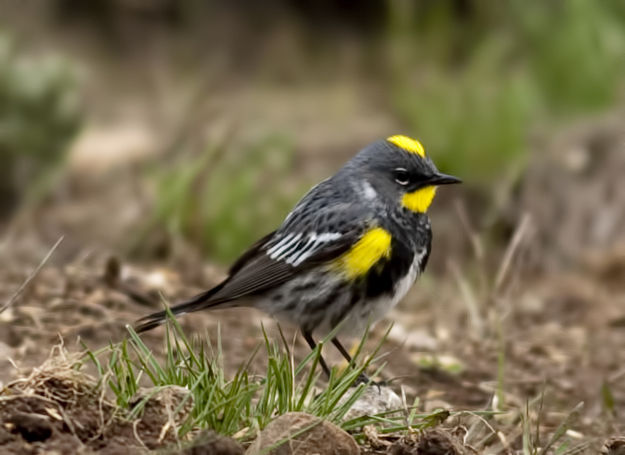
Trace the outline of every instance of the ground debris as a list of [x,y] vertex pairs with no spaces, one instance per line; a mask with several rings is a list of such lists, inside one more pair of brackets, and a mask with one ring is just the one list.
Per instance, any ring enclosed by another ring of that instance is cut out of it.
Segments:
[[140,418],[143,423],[151,427],[161,427],[159,438],[161,442],[168,434],[172,437],[176,437],[177,431],[182,424],[189,416],[193,408],[193,396],[189,390],[183,387],[171,385],[171,386],[147,388],[141,388],[131,402],[132,407],[141,406]]
[[411,434],[399,440],[389,447],[387,453],[390,455],[471,455],[479,453],[470,447],[465,445],[458,436],[451,431],[440,428],[436,428],[417,433]]
[[[40,453],[42,449],[47,453],[100,453],[105,454],[138,453],[172,444],[176,440],[172,432],[162,432],[162,419],[145,417],[134,422],[126,419],[126,410],[106,400],[95,380],[77,369],[78,356],[66,354],[59,346],[43,365],[33,370],[31,374],[10,383],[0,391],[0,453]],[[159,409],[152,402],[151,407],[153,416],[162,416],[166,411]],[[161,425],[154,425],[157,420]]]

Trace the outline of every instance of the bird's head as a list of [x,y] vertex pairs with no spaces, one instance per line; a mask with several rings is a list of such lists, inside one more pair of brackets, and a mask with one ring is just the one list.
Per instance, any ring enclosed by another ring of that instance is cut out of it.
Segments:
[[352,161],[349,166],[352,172],[356,173],[361,186],[360,190],[365,198],[370,199],[381,198],[398,203],[403,207],[414,212],[426,212],[435,196],[436,190],[439,185],[453,184],[462,182],[459,178],[439,172],[433,162],[426,154],[423,146],[419,141],[402,135],[396,135],[371,144],[362,150]]

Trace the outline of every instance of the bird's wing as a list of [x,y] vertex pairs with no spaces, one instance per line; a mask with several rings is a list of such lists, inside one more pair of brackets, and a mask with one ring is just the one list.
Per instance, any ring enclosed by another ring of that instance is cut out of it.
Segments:
[[[333,260],[348,250],[357,241],[364,228],[353,216],[340,224],[340,229],[334,227],[337,223],[327,222],[333,219],[333,215],[338,208],[328,208],[318,211],[313,220],[309,219],[299,225],[291,225],[288,230],[278,231],[260,241],[240,257],[231,268],[229,277],[220,289],[211,297],[216,300],[232,300],[267,290],[280,285],[289,280],[302,271]],[[345,212],[337,213],[344,220]]]
[[[363,232],[362,220],[349,208],[337,206],[323,208],[298,220],[298,215],[283,225],[282,229],[271,233],[258,241],[235,261],[229,272],[229,276],[219,285],[171,308],[174,315],[187,313],[218,306],[243,297],[260,293],[283,284],[304,270],[332,261],[348,250],[358,239]],[[166,312],[162,311],[147,316],[138,321],[134,328],[139,332],[149,330],[166,321]]]

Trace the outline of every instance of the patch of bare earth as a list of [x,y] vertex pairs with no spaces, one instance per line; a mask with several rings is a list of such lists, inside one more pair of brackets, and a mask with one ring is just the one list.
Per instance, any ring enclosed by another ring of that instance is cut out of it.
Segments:
[[[430,445],[466,443],[462,453],[469,453],[477,440],[486,440],[495,453],[510,453],[521,444],[521,413],[526,403],[543,396],[542,410],[531,409],[543,440],[548,439],[571,410],[582,401],[579,417],[571,422],[572,437],[588,444],[588,454],[600,449],[608,438],[622,435],[625,431],[614,412],[625,407],[623,313],[625,293],[614,276],[622,266],[613,258],[610,272],[604,267],[594,273],[551,275],[528,282],[509,299],[509,311],[502,320],[503,338],[489,330],[479,339],[468,320],[466,307],[455,296],[458,291],[451,286],[420,286],[393,317],[397,329],[383,347],[388,364],[382,375],[399,391],[401,385],[410,399],[420,396],[419,409],[426,412],[441,407],[454,411],[492,409],[498,386],[498,370],[503,352],[502,408],[516,411],[490,420],[487,426],[468,413],[448,418],[431,437]],[[144,418],[140,423],[125,421],[123,413],[101,394],[92,392],[93,381],[70,369],[58,370],[58,364],[45,363],[28,376],[12,367],[8,359],[24,367],[40,365],[61,336],[71,351],[82,351],[78,338],[93,350],[124,338],[126,324],[158,307],[158,288],[175,300],[196,291],[176,274],[163,268],[133,267],[95,258],[85,263],[46,267],[13,306],[0,316],[4,328],[0,333],[3,355],[2,381],[6,384],[0,397],[0,448],[9,452],[34,453],[43,450],[114,453],[122,447],[153,448],[175,443],[173,435],[162,436],[163,422]],[[229,329],[222,339],[228,369],[238,367],[261,340],[257,313],[242,308],[182,318],[183,328],[215,337],[218,324]],[[378,438],[382,445],[369,444],[370,453],[447,453],[443,452],[407,452],[427,442],[405,441],[394,435]],[[163,333],[161,329],[146,334],[144,340],[158,354],[163,352]],[[27,272],[5,276],[5,289],[15,289]],[[308,349],[298,341],[294,352],[300,358]],[[371,343],[377,342],[383,327],[375,329]],[[334,363],[341,360],[330,348],[327,353]],[[609,390],[612,408],[608,408],[604,391]],[[462,428],[470,433],[468,438],[457,436]],[[443,433],[452,440],[438,441]],[[254,368],[263,368],[262,357]],[[437,360],[429,363],[422,360],[431,357]]]
[[134,421],[126,419],[123,412],[115,404],[108,401],[92,379],[76,370],[71,359],[56,355],[47,361],[28,376],[9,383],[0,394],[0,450],[4,453],[34,454],[43,453],[92,453],[113,454],[141,452],[169,445],[177,440],[173,431],[162,431],[164,424],[162,417],[157,411],[147,409],[141,418]]

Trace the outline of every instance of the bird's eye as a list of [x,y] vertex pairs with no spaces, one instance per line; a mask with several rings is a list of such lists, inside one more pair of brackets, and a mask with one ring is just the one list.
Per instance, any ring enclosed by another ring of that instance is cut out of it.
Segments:
[[399,184],[403,186],[408,185],[410,182],[410,176],[407,170],[403,168],[396,168],[393,173],[395,181]]

